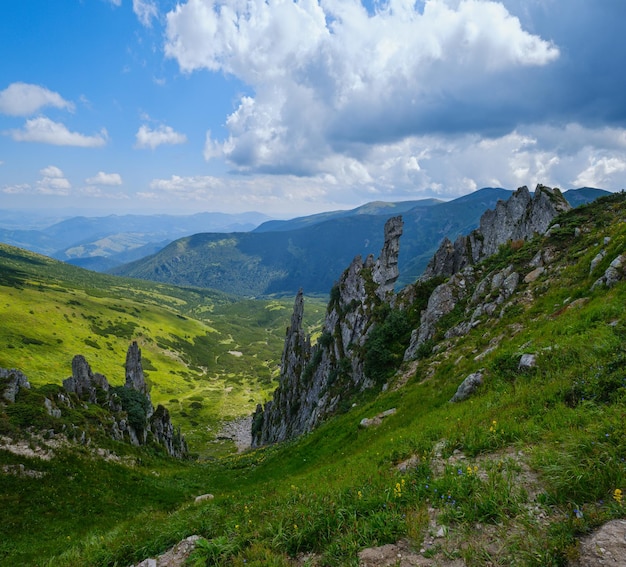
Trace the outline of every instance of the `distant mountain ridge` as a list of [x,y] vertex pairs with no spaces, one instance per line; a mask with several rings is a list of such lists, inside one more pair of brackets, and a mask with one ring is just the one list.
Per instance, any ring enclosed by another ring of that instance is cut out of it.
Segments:
[[57,222],[45,228],[24,230],[16,228],[16,219],[6,212],[0,219],[0,227],[4,218],[6,228],[0,228],[0,241],[97,271],[104,271],[114,266],[129,262],[156,252],[175,239],[201,232],[220,232],[249,231],[269,219],[267,215],[254,212],[232,214],[203,212],[192,215],[112,215],[104,217],[75,217]]
[[[173,242],[154,255],[111,270],[113,274],[185,286],[212,288],[249,297],[290,294],[294,295],[302,287],[307,294],[327,294],[346,266],[358,255],[365,257],[380,250],[383,244],[383,228],[388,218],[402,213],[404,221],[404,233],[399,260],[400,275],[398,285],[412,283],[423,271],[434,252],[445,237],[451,240],[476,228],[481,215],[487,210],[495,207],[499,200],[507,200],[513,192],[502,188],[484,188],[449,202],[431,200],[395,203],[371,203],[349,211],[336,211],[285,221],[269,221],[252,232],[224,234],[206,233],[193,235]],[[583,188],[565,192],[565,197],[577,203],[588,202],[609,193],[600,189]]]

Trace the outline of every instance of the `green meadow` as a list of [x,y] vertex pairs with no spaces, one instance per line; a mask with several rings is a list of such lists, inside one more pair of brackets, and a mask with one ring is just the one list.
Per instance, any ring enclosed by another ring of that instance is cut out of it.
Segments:
[[[293,298],[265,300],[243,300],[208,290],[186,289],[88,272],[41,256],[0,244],[0,367],[18,369],[25,373],[33,385],[59,384],[70,375],[72,358],[77,354],[84,355],[94,371],[105,375],[112,385],[123,385],[126,351],[131,341],[136,340],[142,351],[142,359],[153,402],[164,404],[185,433],[192,451],[205,455],[221,450],[221,444],[212,447],[208,442],[214,440],[222,422],[251,414],[259,403],[269,398],[276,385],[285,330],[292,312]],[[321,298],[309,302],[307,321],[313,333],[323,317],[326,305]]]

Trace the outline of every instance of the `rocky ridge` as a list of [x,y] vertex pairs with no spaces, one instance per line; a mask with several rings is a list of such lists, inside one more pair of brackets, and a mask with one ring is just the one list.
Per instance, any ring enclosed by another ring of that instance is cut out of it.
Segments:
[[374,324],[374,310],[382,303],[393,303],[394,294],[393,287],[399,275],[398,268],[399,241],[403,225],[402,217],[389,218],[385,225],[385,241],[379,258],[375,261],[372,254],[364,260],[357,255],[332,290],[321,336],[314,347],[302,327],[303,311],[303,291],[297,294],[290,326],[287,330],[281,364],[280,382],[272,400],[263,407],[259,404],[253,417],[252,444],[258,446],[290,439],[313,429],[326,417],[338,409],[341,401],[346,399],[348,393],[355,393],[374,386],[374,382],[364,374],[361,349]]
[[462,321],[444,330],[446,340],[465,334],[490,318],[500,316],[511,304],[511,298],[521,285],[540,276],[553,259],[554,253],[550,248],[540,251],[530,264],[531,272],[522,275],[512,267],[486,272],[478,263],[497,252],[504,243],[516,248],[536,235],[544,235],[557,215],[571,208],[558,189],[538,185],[533,196],[525,186],[518,189],[506,202],[500,200],[494,209],[483,213],[479,227],[467,236],[461,236],[453,243],[445,238],[418,283],[395,293],[393,287],[398,277],[397,263],[402,225],[401,216],[390,219],[385,226],[385,242],[377,262],[370,255],[364,262],[357,256],[332,290],[322,334],[315,346],[302,330],[303,292],[297,294],[291,323],[286,335],[279,386],[264,408],[259,405],[254,415],[252,429],[253,447],[290,439],[311,430],[350,399],[353,394],[375,386],[375,381],[364,372],[364,343],[377,323],[376,315],[381,305],[406,311],[415,308],[417,285],[422,282],[445,280],[432,291],[404,354],[404,360],[409,361],[419,356],[420,349],[433,340],[444,317],[460,307],[465,311]]

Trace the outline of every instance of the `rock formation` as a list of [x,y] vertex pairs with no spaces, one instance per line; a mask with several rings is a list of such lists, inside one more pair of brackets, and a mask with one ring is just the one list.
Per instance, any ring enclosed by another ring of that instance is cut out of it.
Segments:
[[[388,221],[385,227],[385,243],[378,259],[356,257],[332,290],[321,337],[313,348],[302,328],[303,300],[302,291],[296,298],[291,324],[288,329],[283,353],[279,385],[272,399],[263,407],[259,405],[254,415],[252,429],[253,447],[289,439],[313,429],[327,416],[348,404],[350,396],[375,385],[373,380],[364,373],[365,346],[367,337],[376,324],[375,312],[383,303],[392,308],[408,309],[414,306],[418,293],[411,293],[411,286],[398,295],[393,292],[398,276],[399,239],[402,233],[402,218],[396,217]],[[478,263],[495,253],[506,243],[518,243],[546,233],[556,215],[571,208],[559,190],[539,185],[532,196],[526,186],[520,188],[505,202],[499,200],[495,209],[485,212],[481,218],[479,227],[468,235],[458,237],[454,243],[445,238],[420,280],[447,279],[434,288],[420,317],[420,324],[413,332],[403,359],[409,360],[417,356],[422,345],[435,337],[441,320],[461,304],[465,310],[463,320],[443,331],[446,338],[463,335],[488,318],[501,315],[523,278],[512,267],[484,273]],[[525,277],[540,278],[552,254],[547,252],[533,259],[534,274]]]
[[467,266],[475,264],[497,252],[500,246],[510,241],[520,241],[530,239],[536,234],[544,234],[556,215],[572,208],[557,188],[551,188],[538,184],[532,197],[526,186],[521,187],[506,201],[498,201],[495,209],[486,211],[481,217],[479,227],[466,236],[459,236],[453,244],[449,239],[445,238],[429,263],[421,279],[428,279],[439,275],[450,276],[460,271]]
[[100,374],[94,374],[84,356],[80,355],[76,355],[72,361],[72,376],[63,381],[63,386],[66,391],[71,394],[75,394],[80,399],[93,403],[97,403],[98,399],[98,387],[104,392],[108,393],[110,386],[106,378]]
[[[124,387],[112,388],[104,375],[93,372],[84,356],[76,355],[72,361],[72,376],[62,381],[66,393],[60,392],[53,396],[44,398],[44,405],[49,417],[60,418],[67,409],[86,403],[97,404],[110,412],[105,427],[109,436],[118,441],[125,440],[137,446],[152,442],[162,446],[172,456],[180,458],[189,454],[186,442],[179,429],[174,428],[168,410],[161,405],[154,408],[150,400],[141,363],[141,351],[135,341],[129,347],[126,359],[126,382]],[[0,369],[0,388],[5,384],[3,394],[4,399],[11,403],[16,403],[16,395],[20,388],[30,388],[25,375],[16,370]],[[80,442],[89,442],[84,431],[75,435]]]
[[0,368],[0,388],[3,388],[3,398],[10,403],[15,403],[17,394],[21,388],[25,388],[30,389],[30,385],[26,376],[21,371],[14,369],[6,369]]
[[125,367],[125,383],[126,387],[140,392],[150,399],[148,387],[146,383],[141,361],[141,351],[136,341],[133,341],[127,352]]
[[321,336],[315,346],[311,347],[309,338],[302,329],[303,297],[301,291],[296,297],[291,324],[287,330],[281,366],[279,385],[272,399],[264,407],[258,406],[253,418],[252,439],[253,447],[289,439],[311,430],[332,413],[352,394],[373,386],[374,382],[364,374],[361,350],[374,324],[373,309],[383,301],[393,302],[393,287],[398,277],[399,240],[402,233],[402,217],[393,217],[385,224],[385,241],[379,258],[375,262],[371,254],[364,262],[360,256],[356,257],[333,288]]
[[[448,276],[449,280],[438,286],[430,297],[427,307],[422,314],[419,327],[413,331],[410,344],[405,353],[405,361],[415,357],[419,347],[434,336],[436,326],[442,317],[452,312],[459,302],[465,300],[471,285],[478,282],[469,304],[474,309],[469,319],[453,329],[447,331],[446,337],[465,334],[485,316],[492,316],[514,292],[520,281],[520,275],[510,268],[484,276],[478,281],[473,266],[497,252],[502,245],[510,242],[527,240],[538,234],[545,234],[552,221],[558,214],[571,208],[559,190],[538,185],[532,198],[526,186],[520,188],[505,202],[499,201],[495,210],[486,211],[481,217],[480,227],[467,236],[460,236],[453,244],[446,238],[431,260],[421,280],[439,276]],[[532,277],[539,277],[544,270],[543,264],[549,261],[550,253],[545,257],[541,256],[532,260],[536,267]]]

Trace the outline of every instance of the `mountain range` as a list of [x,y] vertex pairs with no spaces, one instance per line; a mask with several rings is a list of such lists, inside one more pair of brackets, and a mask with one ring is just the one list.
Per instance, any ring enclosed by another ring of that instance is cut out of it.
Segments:
[[[349,211],[338,211],[297,218],[289,221],[268,221],[250,232],[239,232],[227,234],[203,233],[185,237],[171,243],[155,254],[113,269],[109,273],[182,286],[211,288],[249,297],[277,295],[293,295],[302,287],[307,294],[327,294],[346,266],[357,254],[365,257],[380,250],[383,243],[383,227],[388,218],[402,213],[404,221],[404,233],[399,260],[400,275],[398,286],[413,282],[424,270],[431,256],[445,236],[453,241],[459,235],[468,233],[476,227],[482,214],[501,200],[507,200],[513,192],[502,188],[484,188],[446,203],[432,199],[393,203],[373,202]],[[588,202],[608,193],[600,189],[583,188],[565,191],[564,196],[574,206]]]
[[43,220],[4,211],[0,213],[0,241],[15,246],[96,271],[104,271],[114,266],[129,262],[156,252],[173,240],[200,232],[220,232],[249,231],[268,219],[266,215],[254,212],[235,214],[213,213],[205,212],[192,215],[113,215],[102,217],[89,217],[79,216],[52,222],[49,226],[41,226]]

